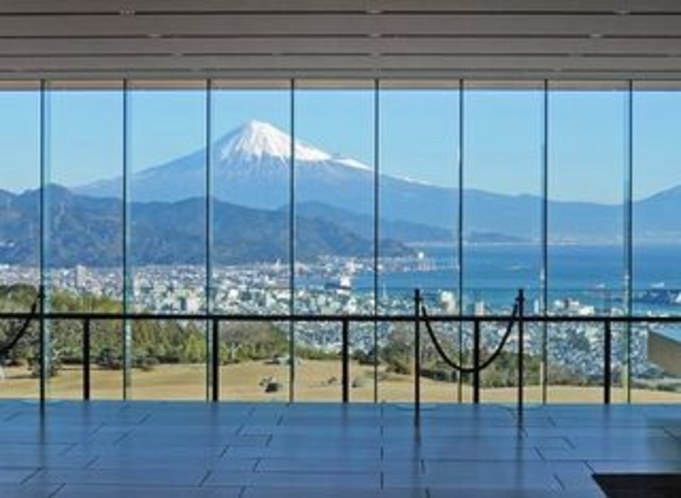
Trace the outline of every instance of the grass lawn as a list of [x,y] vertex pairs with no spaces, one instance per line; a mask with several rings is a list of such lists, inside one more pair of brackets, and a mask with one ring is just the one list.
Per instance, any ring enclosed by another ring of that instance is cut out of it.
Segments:
[[[289,401],[289,366],[252,361],[233,365],[222,366],[220,370],[220,391],[222,400],[255,401]],[[165,400],[205,400],[206,367],[202,365],[159,365],[148,371],[133,369],[132,399]],[[295,401],[341,402],[341,361],[305,360],[295,368]],[[5,368],[5,379],[0,381],[0,398],[37,398],[38,383],[24,367]],[[412,376],[388,374],[379,369],[378,400],[392,402],[409,402],[413,400],[414,380]],[[80,367],[69,366],[62,369],[50,383],[50,397],[57,399],[82,399],[82,372]],[[91,382],[93,399],[122,399],[122,371],[102,370],[93,365]],[[549,401],[559,403],[601,403],[603,394],[601,387],[565,386],[549,386]],[[373,367],[351,362],[350,375],[355,385],[350,391],[351,401],[369,402],[374,400]],[[422,402],[452,402],[457,400],[457,384],[421,378]],[[632,393],[632,401],[644,403],[681,403],[681,393],[641,389],[634,389]],[[482,389],[481,396],[483,402],[515,403],[516,388]],[[540,389],[536,386],[528,386],[525,391],[525,400],[530,403],[540,401]],[[261,384],[263,379],[270,379],[282,385],[278,392],[267,393]],[[612,389],[612,399],[614,403],[624,401],[624,390],[616,387]],[[470,386],[464,385],[463,400],[469,403],[472,398]]]

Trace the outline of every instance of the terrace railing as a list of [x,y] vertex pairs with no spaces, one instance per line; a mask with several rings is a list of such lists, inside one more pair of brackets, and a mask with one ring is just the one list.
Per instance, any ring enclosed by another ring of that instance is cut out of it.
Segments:
[[[443,314],[429,315],[420,294],[417,290],[414,296],[414,314],[281,314],[259,315],[255,314],[181,313],[149,313],[129,312],[123,313],[32,310],[28,312],[0,312],[0,321],[17,320],[38,322],[40,331],[43,335],[46,323],[63,320],[81,323],[82,334],[82,400],[91,400],[91,342],[93,322],[110,321],[136,323],[147,321],[177,321],[209,324],[212,345],[220,344],[220,326],[224,323],[254,322],[313,323],[335,323],[340,325],[341,337],[341,402],[346,403],[350,402],[351,324],[368,324],[395,323],[414,324],[414,359],[415,365],[413,403],[418,412],[422,399],[420,387],[421,377],[420,359],[422,343],[420,326],[424,323],[429,330],[433,343],[437,345],[438,341],[432,329],[433,325],[446,323],[473,326],[473,364],[470,368],[457,364],[449,358],[448,363],[464,373],[472,374],[472,398],[474,403],[480,403],[481,380],[479,372],[492,361],[481,361],[481,330],[484,324],[510,323],[515,325],[518,378],[517,400],[520,411],[523,406],[523,385],[525,377],[525,327],[529,324],[541,324],[546,325],[576,323],[587,323],[598,325],[602,333],[602,376],[603,382],[602,403],[609,404],[612,399],[612,359],[613,325],[681,324],[681,316],[541,315],[525,315],[524,310],[524,298],[521,290],[516,300],[516,311],[510,315],[473,315]],[[211,376],[209,399],[215,402],[221,401],[220,384],[220,349],[213,346],[208,360]],[[46,402],[45,389],[40,389],[40,403]],[[511,330],[510,326],[498,351],[505,345]],[[47,348],[41,347],[39,354],[44,355]],[[40,365],[46,365],[45,358],[40,357]],[[39,375],[46,377],[44,368]]]

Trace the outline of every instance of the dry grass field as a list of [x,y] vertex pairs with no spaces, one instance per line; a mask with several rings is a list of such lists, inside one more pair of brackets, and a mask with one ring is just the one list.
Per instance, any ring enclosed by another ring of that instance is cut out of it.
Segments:
[[[288,401],[289,389],[289,366],[254,361],[221,367],[221,399],[244,401]],[[158,365],[148,372],[134,368],[132,378],[132,398],[138,400],[205,400],[206,368],[201,365]],[[340,361],[324,361],[306,360],[295,367],[295,401],[340,402],[342,393]],[[25,368],[5,368],[5,379],[0,381],[0,398],[36,398],[39,384]],[[390,402],[409,402],[413,400],[414,380],[412,376],[388,374],[379,369],[378,400]],[[82,399],[82,373],[80,367],[65,367],[50,382],[50,397],[57,399]],[[93,365],[91,382],[93,399],[122,399],[122,371],[101,370]],[[549,401],[557,403],[601,403],[603,394],[600,387],[560,386],[549,386]],[[352,363],[349,370],[354,385],[350,393],[352,402],[369,402],[374,400],[373,367]],[[457,384],[421,378],[422,402],[452,402],[457,400]],[[632,391],[632,401],[644,403],[681,403],[681,393],[637,389]],[[515,403],[516,388],[493,389],[483,389],[481,395],[483,402]],[[525,398],[528,403],[541,401],[538,386],[526,386]],[[281,384],[279,391],[267,393],[263,383],[265,379]],[[624,401],[623,389],[612,388],[613,403]],[[463,386],[462,400],[469,402],[472,398],[469,386]]]

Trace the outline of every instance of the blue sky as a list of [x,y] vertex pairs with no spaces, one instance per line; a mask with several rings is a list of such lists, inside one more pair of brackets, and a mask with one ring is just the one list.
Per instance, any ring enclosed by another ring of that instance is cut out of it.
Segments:
[[[551,198],[617,203],[622,197],[627,150],[626,93],[609,91],[591,92],[550,92],[549,117],[549,183]],[[467,90],[464,96],[464,177],[466,187],[513,194],[540,193],[543,125],[543,94],[538,91]],[[446,185],[456,185],[459,150],[459,92],[447,90],[383,90],[380,96],[379,149],[381,172]],[[120,174],[122,161],[123,123],[122,93],[107,91],[54,91],[50,96],[48,138],[52,181],[66,185],[77,185]],[[206,105],[203,91],[133,91],[130,96],[128,119],[131,167],[135,172],[167,161],[205,146]],[[295,96],[295,136],[320,148],[374,165],[374,94],[372,90],[297,90]],[[635,197],[640,198],[681,183],[681,92],[636,92],[634,96],[634,131]],[[38,186],[40,151],[39,96],[37,92],[0,92],[1,188],[17,191]],[[252,118],[267,121],[290,132],[290,92],[283,90],[226,90],[213,93],[212,127],[215,139]]]

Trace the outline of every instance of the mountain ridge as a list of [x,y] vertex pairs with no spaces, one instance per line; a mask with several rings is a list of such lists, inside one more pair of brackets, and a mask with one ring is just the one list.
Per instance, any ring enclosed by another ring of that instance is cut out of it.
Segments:
[[[120,266],[122,262],[123,204],[118,198],[93,198],[76,194],[59,185],[49,185],[47,189],[47,262],[49,267],[68,267],[80,264],[88,266]],[[133,265],[201,264],[205,261],[206,241],[206,199],[194,198],[171,203],[155,202],[129,204],[131,218],[128,259]],[[288,258],[289,246],[289,217],[285,212],[260,210],[213,200],[213,236],[212,257],[215,264],[237,264],[274,261]],[[12,195],[0,207],[0,264],[37,264],[39,259],[38,244],[40,229],[40,189]],[[322,255],[369,257],[373,250],[373,241],[329,221],[298,216],[295,221],[300,234],[305,234],[296,239],[296,258],[301,261],[308,261]],[[410,255],[413,251],[396,240],[382,239],[382,245],[390,255]]]
[[[363,227],[374,225],[357,220],[374,217],[376,175],[373,169],[356,160],[331,154],[300,140],[293,142],[290,136],[268,123],[253,120],[217,139],[212,148],[212,195],[223,201],[252,208],[272,210],[285,209],[293,197],[296,205],[325,205],[327,219],[338,222],[340,218],[329,209],[344,210],[343,224],[368,235]],[[453,232],[458,225],[458,189],[392,176],[381,172],[378,187],[379,217],[385,225],[399,223]],[[529,194],[506,195],[477,189],[465,189],[462,214],[466,232],[498,234],[511,238],[540,239],[543,198]],[[133,200],[173,202],[186,198],[205,196],[206,183],[206,150],[201,149],[175,159],[131,175],[130,196]],[[548,199],[548,221],[552,240],[563,242],[583,241],[612,242],[622,237],[624,210],[618,205]],[[681,187],[672,187],[635,203],[634,226],[640,228],[639,236],[648,240],[671,238],[681,240],[681,224],[672,213],[681,210]],[[122,185],[120,179],[100,181],[78,188],[77,192],[92,196],[121,197]],[[294,189],[291,193],[291,148],[295,159],[293,173]],[[414,236],[401,239],[413,242]]]

